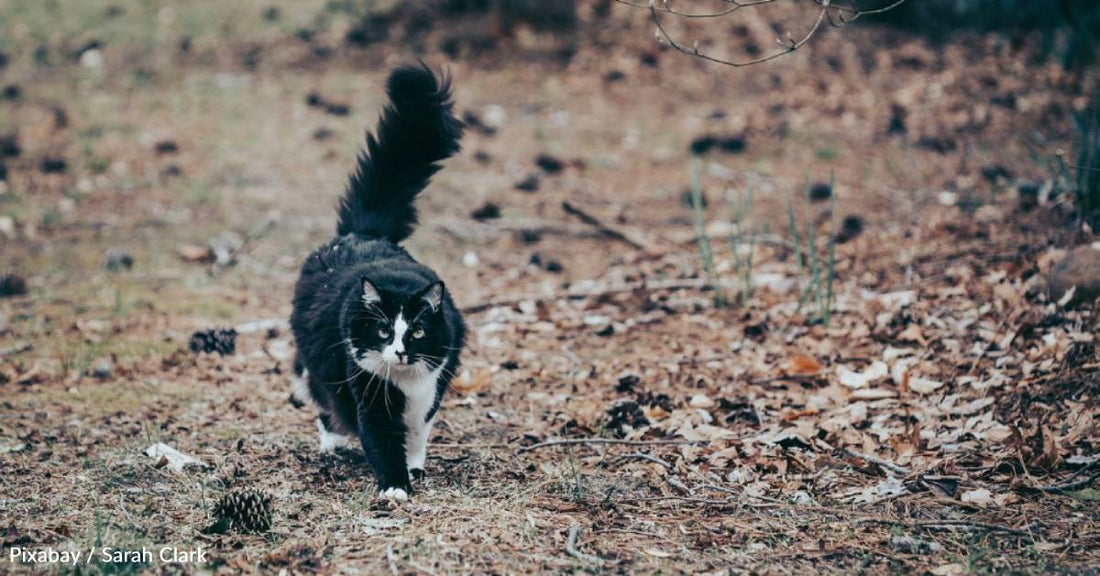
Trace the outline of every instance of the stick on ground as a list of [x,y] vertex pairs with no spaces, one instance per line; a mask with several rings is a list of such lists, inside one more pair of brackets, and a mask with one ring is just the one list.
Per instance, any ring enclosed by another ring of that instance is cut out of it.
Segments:
[[550,446],[582,444],[606,444],[636,446],[665,445],[682,445],[705,444],[705,441],[678,440],[652,440],[648,441],[642,440],[637,441],[633,440],[603,439],[605,438],[584,438],[580,439],[563,439],[546,441],[517,449],[517,453],[522,453]]
[[584,553],[576,549],[576,545],[580,531],[580,527],[577,525],[573,525],[569,531],[566,547],[566,550],[568,554],[582,561],[592,563],[600,563],[600,558],[596,556]]

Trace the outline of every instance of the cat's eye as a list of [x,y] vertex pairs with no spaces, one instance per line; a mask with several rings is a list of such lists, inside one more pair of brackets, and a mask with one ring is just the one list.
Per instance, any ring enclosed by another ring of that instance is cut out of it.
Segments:
[[413,332],[412,337],[415,339],[419,339],[424,337],[425,333],[423,329],[422,328],[418,328]]
[[378,332],[378,336],[382,338],[387,338],[391,335],[390,334],[386,329],[379,329]]

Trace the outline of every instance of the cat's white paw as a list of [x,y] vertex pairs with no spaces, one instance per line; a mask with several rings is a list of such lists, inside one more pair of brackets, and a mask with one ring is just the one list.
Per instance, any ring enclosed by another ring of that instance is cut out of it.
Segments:
[[379,492],[379,498],[381,499],[395,501],[408,501],[408,495],[405,490],[401,488],[392,487],[383,490]]
[[350,441],[347,437],[341,434],[329,432],[326,430],[320,418],[315,422],[319,433],[319,453],[323,454],[332,453],[338,448],[344,448],[348,446]]

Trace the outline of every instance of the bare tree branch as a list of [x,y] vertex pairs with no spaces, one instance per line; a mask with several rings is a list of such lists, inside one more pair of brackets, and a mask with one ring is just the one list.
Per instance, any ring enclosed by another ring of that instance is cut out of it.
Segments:
[[834,3],[834,0],[813,0],[820,8],[812,27],[804,36],[796,40],[788,32],[786,40],[777,39],[777,43],[784,48],[779,51],[753,59],[740,61],[717,57],[700,51],[696,43],[689,47],[675,40],[667,29],[661,15],[663,14],[688,19],[706,19],[727,16],[743,8],[750,8],[775,3],[777,0],[723,0],[730,6],[726,9],[714,12],[698,13],[684,12],[671,7],[668,0],[662,0],[659,7],[657,0],[649,0],[646,5],[634,0],[614,0],[619,3],[636,8],[647,8],[657,29],[658,39],[679,52],[711,62],[732,67],[745,67],[770,61],[797,51],[808,43],[818,32],[823,22],[828,21],[831,26],[841,27],[865,15],[880,14],[897,8],[908,0],[896,0],[883,7],[865,10],[857,8],[854,1],[850,4]]

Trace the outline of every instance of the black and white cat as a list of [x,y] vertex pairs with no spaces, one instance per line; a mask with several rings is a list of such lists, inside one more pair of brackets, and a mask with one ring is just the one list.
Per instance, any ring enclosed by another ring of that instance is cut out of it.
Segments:
[[347,434],[357,436],[377,478],[381,497],[403,500],[411,493],[410,477],[423,475],[430,431],[444,391],[458,368],[465,337],[464,321],[436,273],[415,261],[399,244],[411,234],[417,218],[414,200],[441,166],[437,163],[457,153],[464,125],[453,116],[449,78],[439,79],[424,66],[398,68],[392,72],[386,85],[390,103],[384,110],[374,136],[369,135],[340,205],[336,238],[312,253],[304,264],[295,292],[291,324],[299,353],[295,365],[297,397],[301,400],[311,399],[322,411],[318,423],[322,452],[348,444]]

